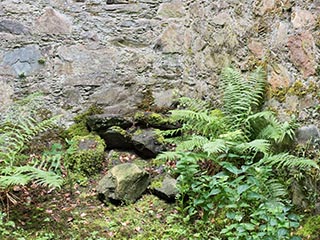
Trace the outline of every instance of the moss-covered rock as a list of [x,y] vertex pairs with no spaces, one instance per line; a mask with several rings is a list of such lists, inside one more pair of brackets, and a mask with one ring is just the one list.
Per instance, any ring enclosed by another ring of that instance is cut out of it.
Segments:
[[102,132],[100,131],[105,131],[109,128],[113,126],[117,126],[122,128],[125,129],[130,128],[133,124],[131,120],[120,115],[110,114],[95,114],[97,115],[88,116],[87,120],[87,124],[89,127],[91,131]]
[[140,168],[136,165],[131,163],[125,163],[116,166],[110,169],[106,176],[105,176],[100,180],[98,185],[97,190],[99,194],[99,199],[105,203],[112,202],[118,203],[116,202],[128,203],[136,201],[142,194],[146,190],[149,183],[149,174],[145,171]]
[[163,130],[175,129],[179,128],[179,124],[168,117],[164,115],[159,113],[149,112],[138,112],[134,115],[134,119],[137,124],[138,125],[144,127],[151,127]]
[[102,113],[102,109],[99,107],[95,105],[92,105],[85,111],[78,115],[74,117],[74,121],[75,123],[68,128],[63,135],[63,137],[70,139],[76,136],[85,136],[89,134],[89,129],[88,131],[87,124],[88,118],[89,116]]
[[104,158],[104,151],[106,146],[103,140],[97,135],[91,134],[85,136],[74,136],[70,142],[70,147],[68,148],[65,160],[66,166],[74,171],[85,175],[89,175],[97,173],[101,169]]
[[139,156],[145,159],[153,158],[157,156],[161,151],[165,150],[164,139],[162,135],[158,133],[155,129],[139,129],[133,134],[132,138],[132,142],[135,150]]
[[315,240],[319,240],[320,238],[320,230],[319,232],[320,226],[320,215],[316,215],[318,216],[312,216],[308,218],[307,219],[304,225],[299,229],[297,233],[306,239]]
[[164,174],[163,175],[159,175],[153,179],[150,185],[150,188],[152,192],[160,198],[166,201],[171,202],[175,201],[175,199],[178,193],[177,182],[177,180],[168,175]]
[[103,132],[100,132],[99,134],[104,140],[107,145],[107,148],[110,149],[114,149],[114,148],[118,149],[122,149],[129,150],[133,148],[132,142],[131,141],[132,137],[130,133],[122,128],[118,126],[113,126]]

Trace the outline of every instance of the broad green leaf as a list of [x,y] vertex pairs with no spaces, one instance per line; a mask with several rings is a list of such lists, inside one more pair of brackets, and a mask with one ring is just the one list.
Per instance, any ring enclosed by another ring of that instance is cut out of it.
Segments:
[[237,187],[237,193],[240,195],[244,192],[250,188],[250,186],[248,184],[244,184]]

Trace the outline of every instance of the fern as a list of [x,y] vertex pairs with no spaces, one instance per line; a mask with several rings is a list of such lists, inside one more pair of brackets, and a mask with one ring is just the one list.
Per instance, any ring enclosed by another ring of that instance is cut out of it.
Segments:
[[246,121],[250,122],[249,124],[251,127],[252,137],[262,139],[267,139],[271,141],[276,144],[281,144],[287,142],[285,141],[290,141],[294,140],[295,132],[297,125],[294,118],[289,122],[282,123],[278,120],[273,112],[267,111],[263,111],[254,114],[248,117]]
[[250,126],[246,120],[249,116],[253,114],[257,110],[258,110],[263,101],[263,96],[265,92],[266,82],[266,77],[264,72],[262,68],[259,68],[248,77],[248,80],[244,79],[240,72],[231,68],[226,68],[222,70],[221,79],[221,87],[223,94],[223,110],[225,114],[228,118],[231,129],[242,129],[246,134],[249,130]]
[[258,165],[263,166],[261,165],[266,165],[273,166],[277,168],[281,168],[294,169],[292,168],[303,170],[314,168],[319,169],[319,168],[318,164],[314,161],[310,159],[303,158],[294,156],[287,153],[278,153],[280,154],[272,155],[268,155],[261,159]]
[[197,135],[192,135],[189,139],[182,142],[177,146],[176,151],[195,151],[195,152],[202,148],[202,146],[208,142],[209,140],[205,137]]
[[38,114],[43,102],[42,96],[38,94],[34,94],[22,100],[18,101],[8,109],[0,120],[0,158],[1,160],[0,165],[2,168],[0,172],[0,188],[6,190],[15,185],[25,185],[31,181],[34,181],[44,186],[59,187],[62,182],[61,177],[50,170],[56,171],[60,165],[60,155],[43,155],[42,158],[33,163],[27,161],[23,156],[23,151],[26,149],[29,142],[41,133],[49,129],[54,127],[60,116],[55,116],[50,118],[44,119],[39,118]]
[[247,152],[247,151],[256,153],[260,152],[266,154],[268,154],[270,151],[270,147],[271,145],[269,141],[264,139],[255,139],[255,140],[238,144],[235,148],[237,152]]
[[[280,230],[281,221],[287,221],[288,203],[284,198],[288,195],[288,181],[281,181],[283,177],[290,178],[290,170],[304,170],[312,168],[320,168],[314,161],[293,156],[287,153],[281,153],[281,146],[288,146],[290,141],[294,139],[295,130],[297,126],[294,120],[282,123],[278,120],[273,112],[260,110],[263,104],[266,85],[266,75],[261,67],[245,78],[240,72],[230,68],[222,70],[221,85],[223,105],[221,110],[214,110],[207,104],[200,100],[183,98],[179,109],[171,111],[172,118],[182,124],[181,128],[170,132],[181,135],[170,140],[177,145],[175,151],[159,154],[158,159],[176,161],[176,172],[178,176],[179,202],[181,211],[191,218],[201,217],[205,222],[211,215],[213,219],[227,211],[227,224],[221,232],[227,236],[238,236],[238,232],[233,235],[228,235],[234,230],[231,226],[239,226],[240,231],[246,231],[241,224],[247,224],[251,226],[246,237],[257,231],[256,236],[266,236],[274,240],[274,234]],[[252,225],[253,221],[260,226],[268,224],[274,228],[266,235],[259,235],[264,234],[266,229],[260,228],[260,233]],[[274,170],[278,168],[289,170],[286,176],[279,176],[279,171]],[[270,210],[270,206],[278,207],[276,211]],[[275,219],[279,222],[274,224]]]

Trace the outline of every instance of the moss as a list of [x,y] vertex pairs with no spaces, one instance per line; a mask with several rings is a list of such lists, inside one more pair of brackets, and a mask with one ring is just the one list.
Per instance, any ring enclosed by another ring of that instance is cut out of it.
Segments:
[[316,240],[320,239],[320,230],[319,232],[320,226],[320,215],[316,216],[312,216],[308,218],[307,219],[304,225],[298,230],[297,234],[302,235],[300,236],[305,237],[305,239]]
[[305,85],[301,80],[297,80],[292,86],[288,87],[282,87],[274,89],[269,88],[269,90],[268,94],[270,98],[273,97],[279,101],[279,102],[283,102],[286,100],[286,96],[289,95],[294,95],[299,97],[303,97],[308,94],[312,94],[313,97],[317,97],[317,95],[319,88],[316,82],[310,82],[308,86]]
[[130,134],[125,130],[122,128],[118,126],[113,126],[109,128],[110,131],[118,133],[125,137],[131,138]]
[[87,110],[80,114],[74,117],[74,122],[76,123],[80,123],[84,121],[84,120],[86,121],[88,116],[96,114],[100,114],[103,113],[103,109],[95,104],[94,104],[90,106]]
[[156,129],[155,131],[155,135],[156,139],[155,139],[158,143],[163,144],[165,143],[165,139],[161,131]]
[[24,72],[20,72],[22,73],[19,73],[18,77],[22,79],[26,78],[26,76]]
[[76,123],[72,125],[65,131],[64,136],[65,134],[65,138],[70,139],[76,136],[85,136],[89,134],[89,131],[85,123]]
[[154,127],[164,127],[168,125],[173,125],[176,123],[171,119],[161,114],[153,112],[137,112],[134,116],[134,120],[138,123],[147,127],[151,126]]
[[160,180],[155,180],[154,182],[153,180],[150,186],[151,189],[155,189],[158,188],[158,189],[162,187],[162,181]]
[[76,136],[85,136],[89,134],[89,131],[87,127],[87,117],[95,114],[99,114],[103,113],[103,112],[102,108],[97,106],[98,105],[91,105],[87,110],[80,114],[74,117],[74,122],[76,122],[72,125],[64,132],[63,137],[69,139],[70,139]]
[[305,85],[299,80],[295,82],[294,83],[288,90],[288,93],[292,95],[295,95],[301,97],[305,96],[307,93],[307,89]]
[[151,190],[152,189],[161,188],[163,184],[164,176],[165,175],[160,175],[156,177],[152,180],[152,181],[150,185]]
[[152,90],[148,88],[143,94],[143,96],[142,100],[139,105],[138,103],[138,108],[142,110],[149,111],[151,110],[154,104],[154,100],[155,100],[153,96]]
[[42,65],[44,65],[46,61],[44,60],[46,59],[40,58],[42,59],[38,59],[38,63]]
[[284,102],[286,100],[286,96],[288,91],[288,88],[286,88],[280,87],[275,89],[269,88],[268,90],[268,94],[269,98],[273,98],[273,97],[280,102]]
[[84,175],[88,175],[96,173],[101,169],[104,158],[105,143],[98,135],[90,134],[86,136],[74,136],[70,142],[70,146],[67,151],[67,154],[65,159],[65,163],[68,168],[76,172]]
[[320,76],[320,67],[319,65],[316,69],[316,74],[319,78]]

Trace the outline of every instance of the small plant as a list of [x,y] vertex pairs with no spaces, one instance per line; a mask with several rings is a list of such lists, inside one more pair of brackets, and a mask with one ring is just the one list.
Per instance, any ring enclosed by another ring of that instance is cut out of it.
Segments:
[[28,147],[28,143],[39,134],[55,126],[55,124],[59,116],[52,117],[47,119],[41,119],[37,114],[43,100],[39,94],[33,94],[24,99],[18,101],[8,109],[0,120],[0,191],[6,195],[11,199],[9,193],[13,186],[18,185],[26,185],[31,182],[44,186],[55,187],[60,187],[62,183],[61,177],[56,173],[60,166],[60,155],[56,153],[55,145],[50,152],[44,153],[41,158],[31,158],[25,155],[24,152]]
[[46,59],[41,58],[39,60],[38,58],[38,63],[42,65],[44,65],[46,61],[44,60]]
[[201,222],[206,225],[213,223],[211,230],[205,238],[209,238],[209,234],[218,233],[219,238],[228,240],[243,239],[301,239],[291,236],[291,232],[299,226],[299,217],[291,213],[291,203],[287,199],[289,182],[287,178],[278,174],[282,168],[290,173],[290,169],[302,169],[319,168],[314,161],[294,156],[282,151],[294,137],[294,130],[297,126],[294,121],[282,123],[278,121],[273,113],[261,109],[263,103],[266,83],[264,70],[259,68],[245,79],[238,71],[231,68],[225,68],[222,73],[221,85],[223,102],[221,110],[213,109],[206,102],[182,97],[180,109],[171,111],[173,120],[183,123],[179,130],[165,131],[164,135],[173,135],[180,130],[181,136],[169,140],[177,145],[175,151],[161,154],[158,158],[177,162],[175,174],[178,175],[178,210],[183,213],[185,222]]
[[18,76],[21,80],[22,79],[26,77],[26,74],[23,72],[22,72],[18,74]]

